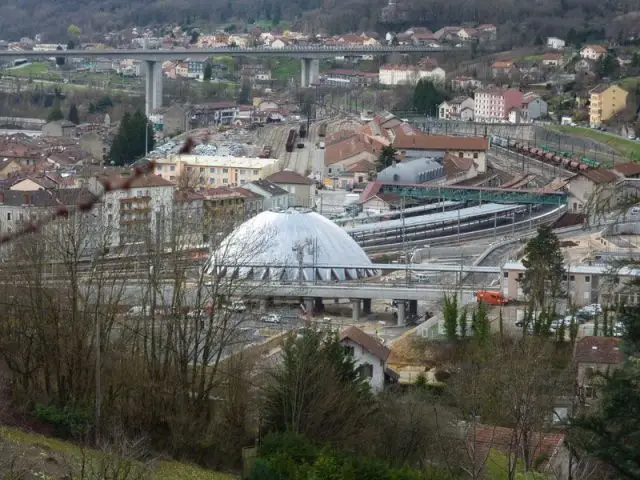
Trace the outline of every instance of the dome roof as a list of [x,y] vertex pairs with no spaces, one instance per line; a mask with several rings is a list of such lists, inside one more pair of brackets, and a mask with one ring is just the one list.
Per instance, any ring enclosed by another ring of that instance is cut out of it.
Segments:
[[[291,209],[283,212],[266,211],[247,221],[234,230],[229,236],[225,238],[204,267],[209,274],[217,272],[229,275],[238,275],[243,278],[291,281],[299,280],[301,260],[303,280],[317,280],[329,281],[336,280],[351,280],[378,275],[367,255],[357,243],[341,228],[325,217],[314,212]],[[371,268],[350,269],[331,267],[335,265],[373,266]]]

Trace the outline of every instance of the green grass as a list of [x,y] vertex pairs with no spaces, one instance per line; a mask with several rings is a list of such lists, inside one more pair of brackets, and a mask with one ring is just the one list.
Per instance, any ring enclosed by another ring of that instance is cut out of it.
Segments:
[[295,78],[299,76],[301,70],[300,61],[297,59],[283,57],[279,57],[277,61],[276,67],[272,71],[272,77],[277,80],[287,80],[291,77]]
[[5,73],[9,75],[22,76],[42,76],[48,73],[50,69],[48,64],[43,62],[36,62],[16,68],[7,69]]
[[640,83],[640,77],[627,77],[620,80],[620,82],[621,86],[630,92],[634,92],[637,88]]
[[535,55],[530,55],[526,56],[521,59],[522,61],[535,63],[537,62],[541,62],[543,59],[543,55],[541,54],[533,54]]
[[[487,478],[495,480],[508,480],[508,456],[492,448],[490,451],[485,467],[487,472]],[[554,477],[543,473],[531,471],[525,472],[523,462],[518,459],[516,466],[515,476],[516,480],[550,480]]]
[[[18,429],[6,427],[0,427],[0,437],[6,441],[19,447],[42,449],[42,456],[55,454],[73,463],[82,460],[82,449],[77,445],[57,439],[27,432]],[[153,480],[171,480],[175,479],[194,480],[231,480],[238,478],[232,475],[208,470],[192,465],[175,461],[163,461],[153,465],[149,478]],[[98,462],[103,454],[99,451],[89,449],[84,451],[88,460]],[[46,460],[41,465],[34,465],[31,469],[42,469],[46,475]]]
[[564,125],[555,125],[548,128],[559,132],[591,139],[599,143],[608,145],[617,151],[621,155],[629,159],[636,161],[640,161],[640,142],[630,140],[614,135],[583,127],[576,127]]

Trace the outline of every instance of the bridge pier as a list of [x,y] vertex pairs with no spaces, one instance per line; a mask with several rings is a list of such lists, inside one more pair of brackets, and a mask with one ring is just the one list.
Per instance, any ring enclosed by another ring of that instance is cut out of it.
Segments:
[[157,108],[162,106],[163,89],[162,76],[162,66],[159,62],[151,60],[146,60],[145,93],[145,113],[147,117]]
[[405,326],[406,322],[406,302],[403,300],[396,300],[397,304],[397,326]]
[[319,81],[319,60],[311,58],[301,58],[301,88],[307,88]]
[[358,322],[360,318],[360,314],[361,300],[359,299],[351,299],[352,309],[352,320],[354,323]]
[[363,299],[362,303],[363,303],[362,313],[365,315],[369,315],[372,313],[371,308],[372,300],[370,299]]

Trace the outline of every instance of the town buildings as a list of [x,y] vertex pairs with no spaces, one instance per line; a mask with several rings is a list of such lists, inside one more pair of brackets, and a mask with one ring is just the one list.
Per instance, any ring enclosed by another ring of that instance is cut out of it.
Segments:
[[294,171],[286,169],[268,176],[266,180],[285,190],[291,194],[290,202],[290,206],[311,208],[315,206],[316,194],[316,187],[314,181]]
[[590,91],[589,121],[592,127],[598,127],[626,108],[627,102],[628,92],[617,84],[601,84]]
[[472,121],[474,117],[474,99],[462,96],[443,102],[438,108],[438,118],[443,119],[452,119],[466,121]]
[[189,183],[194,186],[207,186],[211,187],[222,186],[241,186],[253,181],[265,178],[279,170],[279,159],[223,156],[171,155],[156,159],[155,173],[166,180],[173,182],[178,182],[182,176]]
[[547,38],[547,46],[555,50],[561,50],[565,48],[566,42],[563,40],[559,38],[555,37],[551,37]]
[[584,59],[588,60],[595,61],[599,60],[602,56],[606,54],[606,48],[600,45],[585,45],[580,51],[580,56]]
[[446,79],[446,72],[440,67],[417,66],[413,65],[391,64],[380,66],[379,73],[379,83],[383,85],[415,84],[422,79],[431,80],[433,83],[443,85]]
[[492,122],[509,120],[513,122],[526,121],[531,121],[547,115],[548,111],[546,102],[538,95],[531,92],[525,93],[515,88],[504,89],[494,88],[489,88],[475,91],[474,103],[475,110],[474,119],[479,122]]

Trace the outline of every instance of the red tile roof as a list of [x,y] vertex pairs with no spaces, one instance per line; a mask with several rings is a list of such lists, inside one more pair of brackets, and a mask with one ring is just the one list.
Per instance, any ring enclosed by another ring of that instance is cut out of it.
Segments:
[[488,139],[481,137],[445,136],[441,135],[428,135],[423,133],[407,124],[403,124],[396,127],[393,131],[395,137],[392,142],[394,148],[402,150],[422,150],[445,151],[486,151],[488,148]]
[[596,184],[605,184],[614,182],[620,178],[613,171],[605,169],[591,169],[580,172],[580,174],[590,180]]
[[306,177],[294,171],[290,170],[282,170],[284,171],[276,172],[265,179],[275,184],[289,184],[306,185],[310,185],[314,183],[313,181]]
[[[146,174],[135,177],[130,185],[130,188],[159,187],[164,187],[173,186],[173,183],[164,179],[160,176],[150,174]],[[111,176],[104,176],[101,180],[110,182],[111,186],[116,189],[121,187],[132,177],[129,175],[113,175]]]
[[624,163],[618,164],[613,168],[621,174],[626,177],[630,177],[640,175],[640,164],[633,162]]
[[345,172],[355,173],[356,172],[369,172],[375,170],[376,167],[374,163],[367,160],[361,160],[349,166],[345,170]]
[[574,361],[578,363],[612,364],[616,365],[622,363],[623,357],[620,348],[621,339],[617,337],[588,336],[579,340],[576,346],[574,354]]
[[382,360],[386,361],[390,354],[390,350],[379,342],[376,338],[364,332],[356,327],[352,326],[342,331],[340,341],[348,339],[359,345],[373,355]]

